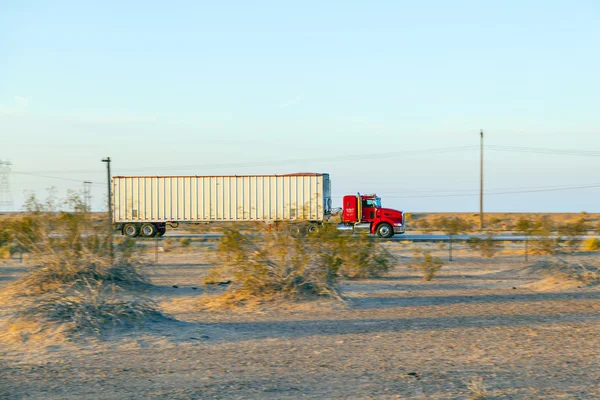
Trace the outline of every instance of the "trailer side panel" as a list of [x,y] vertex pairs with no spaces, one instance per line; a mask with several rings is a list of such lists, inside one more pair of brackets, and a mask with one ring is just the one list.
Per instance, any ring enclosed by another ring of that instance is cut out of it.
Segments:
[[331,187],[328,174],[291,174],[287,175],[206,176],[114,176],[112,185],[113,219],[114,223],[139,222],[196,222],[231,221],[293,221],[297,220],[322,221],[331,206]]

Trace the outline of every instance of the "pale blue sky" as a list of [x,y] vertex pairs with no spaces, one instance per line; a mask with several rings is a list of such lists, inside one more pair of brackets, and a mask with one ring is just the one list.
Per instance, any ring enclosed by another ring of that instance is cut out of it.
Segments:
[[[600,151],[600,4],[596,1],[375,1],[253,2],[155,1],[6,1],[0,2],[0,157],[14,163],[11,184],[16,209],[21,206],[26,189],[42,193],[45,187],[81,189],[83,180],[104,183],[105,172],[101,157],[112,157],[114,174],[264,174],[306,171],[331,173],[334,195],[373,191],[384,196],[384,205],[409,211],[477,211],[479,128],[485,129],[487,145]],[[600,154],[578,155],[497,151],[491,147],[486,152],[486,186],[490,192],[521,191],[531,189],[599,185]],[[491,211],[600,211],[600,187],[574,190],[487,195],[485,208]],[[95,184],[92,192],[97,209],[104,204],[104,186]],[[467,150],[439,153],[421,150],[473,145]],[[298,158],[296,162],[267,162]],[[50,179],[24,173],[63,178]],[[373,154],[399,152],[378,157]]]

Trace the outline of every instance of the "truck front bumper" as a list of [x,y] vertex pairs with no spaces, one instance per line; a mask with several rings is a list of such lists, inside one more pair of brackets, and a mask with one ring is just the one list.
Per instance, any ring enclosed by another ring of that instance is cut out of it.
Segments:
[[393,228],[394,234],[401,234],[405,233],[405,227],[402,225],[396,226],[398,225],[394,225]]

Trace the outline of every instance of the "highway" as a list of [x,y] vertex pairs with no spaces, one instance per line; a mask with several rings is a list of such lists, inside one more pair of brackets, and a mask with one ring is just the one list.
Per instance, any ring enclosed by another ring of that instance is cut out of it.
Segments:
[[[446,242],[450,240],[450,236],[443,234],[403,234],[399,235],[395,235],[391,238],[376,238],[379,240],[401,242],[401,241],[422,242]],[[184,238],[210,240],[219,239],[224,234],[216,233],[201,234],[173,233],[169,232],[160,239],[165,239],[172,238],[177,239]],[[521,242],[527,240],[528,236],[522,235],[499,234],[497,235],[491,235],[492,240],[496,241],[517,242]],[[475,234],[471,235],[452,235],[452,241],[466,241],[474,237],[482,239],[486,239],[488,235]],[[590,235],[592,236],[581,236],[580,239],[595,238],[593,237],[600,239],[600,236]],[[559,238],[559,236],[549,236],[552,238]],[[534,239],[534,237],[529,237],[529,239]],[[560,240],[565,240],[561,236]]]

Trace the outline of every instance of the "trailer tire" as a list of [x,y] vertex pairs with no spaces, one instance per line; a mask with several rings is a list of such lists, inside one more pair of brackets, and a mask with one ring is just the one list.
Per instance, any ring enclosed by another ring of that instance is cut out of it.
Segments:
[[166,233],[166,225],[165,227],[159,228],[157,232],[156,236],[161,237]]
[[140,228],[138,224],[130,223],[124,225],[123,229],[123,233],[125,236],[132,237],[136,237],[138,236],[140,232]]
[[295,237],[299,237],[304,235],[306,231],[302,225],[298,223],[293,223],[289,225],[288,229],[287,229],[290,236]]
[[315,234],[319,232],[319,227],[316,223],[312,223],[308,225],[306,230],[309,235]]
[[394,232],[391,225],[387,223],[383,223],[378,226],[376,230],[376,234],[380,237],[387,238],[389,238],[393,236]]
[[146,223],[142,225],[140,232],[141,236],[151,238],[149,237],[154,237],[158,232],[158,231],[155,225],[150,223]]

